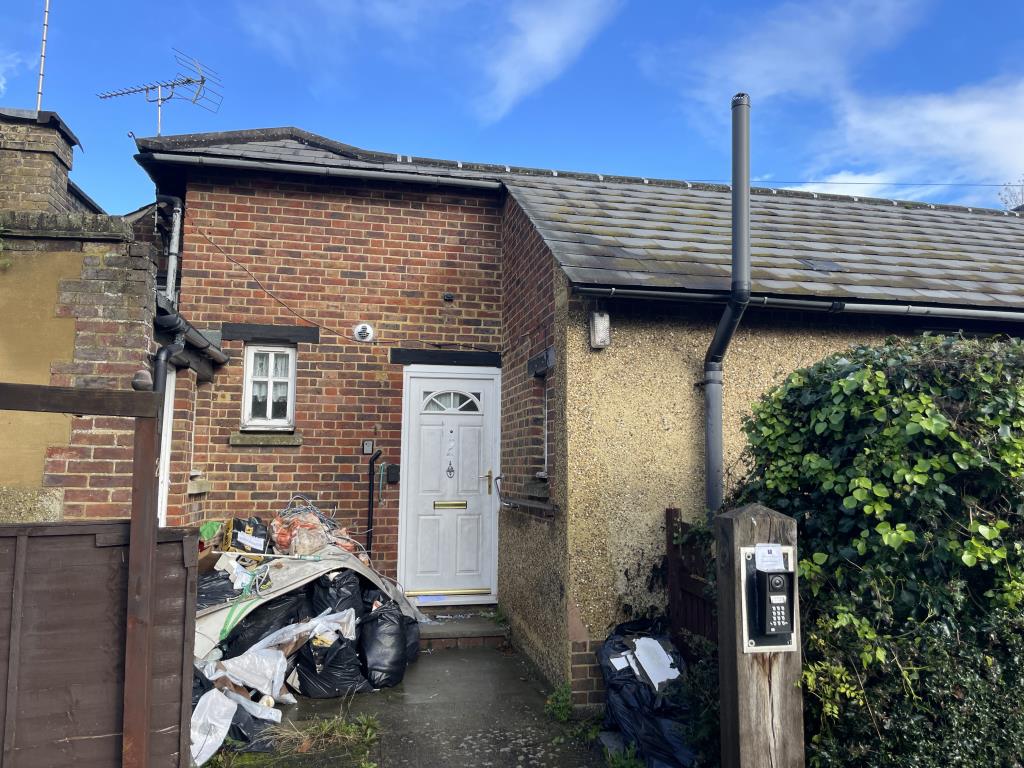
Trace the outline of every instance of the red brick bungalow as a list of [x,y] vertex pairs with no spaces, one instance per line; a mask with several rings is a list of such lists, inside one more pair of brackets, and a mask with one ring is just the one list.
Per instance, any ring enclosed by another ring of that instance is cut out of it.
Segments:
[[[554,682],[571,680],[577,704],[601,702],[591,651],[614,622],[664,606],[658,566],[664,553],[663,509],[671,504],[696,517],[703,511],[701,363],[729,287],[729,190],[725,187],[469,164],[366,151],[291,128],[139,139],[137,158],[167,199],[179,198],[184,213],[179,252],[172,255],[156,326],[173,331],[175,309],[191,323],[193,347],[207,338],[230,358],[226,364],[183,367],[174,375],[173,430],[167,430],[164,497],[169,525],[238,515],[269,517],[301,492],[359,532],[367,527],[370,458],[400,466],[400,475],[373,476],[373,552],[378,567],[400,579],[409,593],[447,604],[500,602],[516,641]],[[735,461],[742,445],[738,423],[753,399],[790,371],[850,344],[928,328],[1004,330],[1022,321],[1024,221],[1012,213],[754,189],[752,203],[753,303],[730,352],[726,386],[726,456]],[[612,342],[606,349],[589,335],[592,310],[610,313]]]

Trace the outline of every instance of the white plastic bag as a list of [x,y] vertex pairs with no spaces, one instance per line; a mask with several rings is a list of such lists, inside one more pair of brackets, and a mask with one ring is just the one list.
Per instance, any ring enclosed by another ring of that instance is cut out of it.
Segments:
[[255,702],[233,691],[224,691],[225,696],[239,705],[255,718],[271,721],[280,725],[282,718],[282,712],[278,709]]
[[284,680],[287,670],[287,659],[279,649],[254,648],[237,657],[216,662],[207,662],[201,670],[210,681],[226,675],[234,684],[256,689],[262,693],[273,697],[277,696],[284,684]]
[[208,691],[199,699],[192,715],[190,732],[192,761],[197,766],[201,766],[219,750],[229,730],[238,705],[219,690],[215,688]]

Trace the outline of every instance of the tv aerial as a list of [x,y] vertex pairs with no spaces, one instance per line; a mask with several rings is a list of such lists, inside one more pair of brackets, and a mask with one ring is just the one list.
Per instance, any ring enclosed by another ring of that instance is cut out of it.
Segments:
[[106,99],[143,93],[147,102],[157,104],[157,136],[161,135],[162,125],[162,108],[165,103],[175,98],[188,101],[212,113],[218,112],[223,99],[221,91],[223,86],[218,74],[198,60],[176,49],[173,49],[178,70],[173,78],[96,94],[101,99]]

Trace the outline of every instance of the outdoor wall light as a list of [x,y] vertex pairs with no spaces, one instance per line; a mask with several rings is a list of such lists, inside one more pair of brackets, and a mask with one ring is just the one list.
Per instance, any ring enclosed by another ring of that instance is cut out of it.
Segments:
[[599,311],[594,311],[590,313],[590,345],[592,349],[602,349],[610,346],[611,340],[611,334],[610,317],[607,312]]

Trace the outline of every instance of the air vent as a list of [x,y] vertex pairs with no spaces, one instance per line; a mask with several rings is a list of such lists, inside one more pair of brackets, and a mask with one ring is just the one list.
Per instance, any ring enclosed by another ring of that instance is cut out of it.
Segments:
[[360,323],[353,328],[354,337],[357,341],[364,342],[371,342],[375,340],[375,330],[369,323]]

